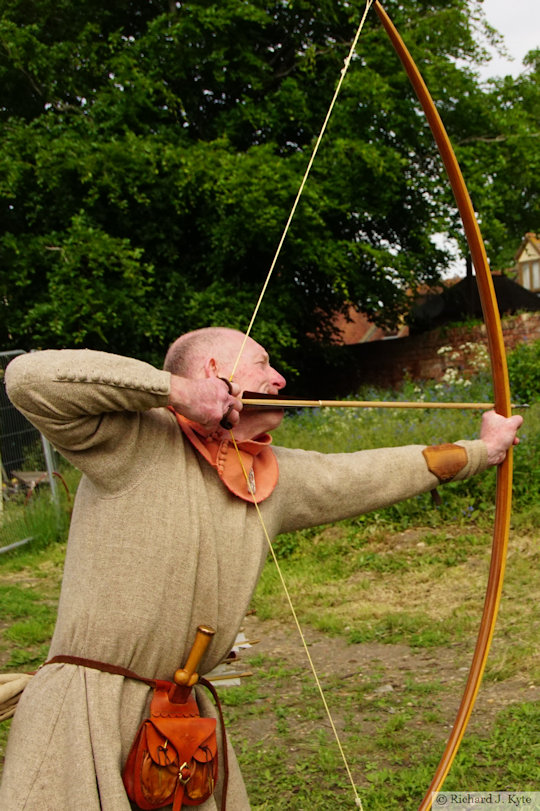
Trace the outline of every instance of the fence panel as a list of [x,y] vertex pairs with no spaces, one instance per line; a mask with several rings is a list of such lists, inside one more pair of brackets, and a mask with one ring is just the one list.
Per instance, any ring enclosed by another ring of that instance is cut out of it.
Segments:
[[24,354],[23,350],[0,351],[0,452],[2,491],[0,502],[0,552],[25,543],[32,538],[29,527],[27,506],[36,487],[48,487],[54,502],[59,502],[56,484],[53,474],[56,464],[56,454],[49,443],[40,433],[10,402],[5,389],[4,372],[9,362],[18,355]]

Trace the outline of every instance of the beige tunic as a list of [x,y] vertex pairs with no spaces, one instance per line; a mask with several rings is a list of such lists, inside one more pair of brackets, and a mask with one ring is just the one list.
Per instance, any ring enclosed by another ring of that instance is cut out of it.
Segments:
[[[58,614],[50,655],[71,654],[121,665],[148,677],[169,678],[186,658],[198,624],[206,623],[217,629],[200,670],[207,673],[229,653],[246,611],[266,557],[266,542],[254,507],[230,494],[209,464],[185,440],[173,415],[167,409],[170,375],[141,362],[105,353],[67,350],[41,352],[18,357],[7,367],[6,382],[11,400],[83,474],[74,505]],[[23,694],[11,728],[0,800],[0,808],[10,811],[70,811],[128,811],[130,807],[121,782],[121,769],[148,702],[149,690],[144,684],[72,665],[51,665],[39,671]],[[260,506],[270,536],[351,516],[433,489],[437,481],[427,468],[419,445],[346,454],[324,454],[276,448],[280,474],[275,492]],[[228,804],[235,811],[250,808],[241,776],[232,752]],[[464,442],[469,462],[456,478],[465,478],[486,467],[486,448],[482,441]],[[198,695],[204,714],[212,714],[211,701]],[[220,792],[200,809],[215,810]]]

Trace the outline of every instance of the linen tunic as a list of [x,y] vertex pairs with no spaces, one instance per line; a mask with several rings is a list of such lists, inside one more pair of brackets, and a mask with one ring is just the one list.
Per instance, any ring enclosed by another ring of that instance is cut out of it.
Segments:
[[[140,361],[90,350],[51,350],[17,357],[6,369],[6,383],[11,400],[83,474],[74,504],[57,620],[49,655],[70,654],[120,665],[147,677],[167,679],[185,662],[199,623],[217,629],[199,670],[204,674],[221,662],[231,650],[265,560],[267,544],[254,506],[230,494],[210,465],[189,445],[168,406],[171,375]],[[10,732],[0,799],[0,807],[8,811],[71,811],[128,811],[131,807],[120,774],[140,722],[147,713],[151,691],[146,685],[117,676],[68,664],[56,664],[40,669],[23,693]],[[432,489],[439,483],[427,468],[420,445],[333,455],[275,447],[280,477],[273,494],[259,506],[270,536],[359,514]],[[246,811],[250,805],[231,746],[228,807],[234,811]],[[479,440],[459,443],[467,449],[468,463],[456,478],[463,479],[487,467],[486,445]],[[202,714],[215,715],[211,701],[197,689]],[[200,807],[202,811],[215,811],[220,801],[220,783],[215,795]]]

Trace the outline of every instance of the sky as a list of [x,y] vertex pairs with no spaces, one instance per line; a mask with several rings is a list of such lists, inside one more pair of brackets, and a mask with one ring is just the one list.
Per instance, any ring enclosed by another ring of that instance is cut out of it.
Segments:
[[514,77],[523,70],[522,59],[526,53],[534,48],[540,48],[540,0],[484,0],[483,5],[488,22],[504,36],[507,49],[514,58],[514,61],[508,61],[497,56],[485,67],[480,70],[482,78],[512,74]]

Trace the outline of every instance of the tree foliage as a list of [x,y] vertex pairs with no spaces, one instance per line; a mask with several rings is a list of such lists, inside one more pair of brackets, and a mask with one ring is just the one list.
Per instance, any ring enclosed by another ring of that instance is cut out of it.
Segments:
[[484,92],[476,95],[474,107],[469,103],[470,126],[457,140],[457,153],[468,179],[473,198],[477,203],[480,220],[492,266],[500,270],[513,266],[515,253],[527,231],[538,232],[540,225],[540,49],[528,53],[525,72],[515,79],[511,76],[490,80]]
[[[269,267],[363,9],[363,0],[273,0],[186,0],[121,0],[112,4],[83,0],[75,6],[62,0],[3,0],[0,33],[1,130],[0,191],[2,225],[0,241],[1,343],[6,347],[84,345],[159,360],[166,344],[183,331],[215,322],[245,329]],[[400,312],[409,286],[436,278],[448,259],[430,238],[440,230],[460,234],[432,140],[407,81],[376,18],[372,12],[261,310],[253,336],[271,345],[281,364],[297,366],[306,335],[330,336],[332,314],[352,303],[382,322],[392,323]],[[470,172],[494,252],[503,255],[519,230],[535,230],[527,218],[537,206],[538,171],[532,166],[526,186],[508,185],[509,165],[525,157],[530,127],[538,108],[538,60],[524,77],[483,91],[471,69],[457,68],[454,60],[481,60],[477,34],[482,28],[479,0],[389,0],[386,6],[419,61]],[[488,166],[491,185],[505,190],[487,195],[482,178]]]

